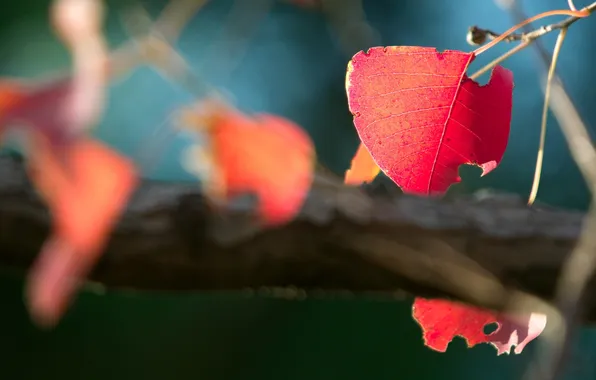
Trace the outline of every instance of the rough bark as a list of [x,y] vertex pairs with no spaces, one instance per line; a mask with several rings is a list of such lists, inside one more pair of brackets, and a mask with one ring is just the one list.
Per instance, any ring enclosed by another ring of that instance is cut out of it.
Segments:
[[[226,217],[210,212],[195,184],[144,182],[135,195],[113,235],[103,258],[92,275],[93,280],[110,288],[125,288],[137,290],[193,291],[281,289],[282,296],[358,294],[393,296],[409,293],[421,296],[451,297],[479,305],[499,309],[505,308],[512,290],[520,290],[547,300],[553,299],[557,276],[580,233],[583,214],[565,210],[528,208],[519,197],[486,193],[451,199],[431,199],[350,188],[320,173],[299,218],[284,227],[268,230],[260,228],[251,215],[252,202],[242,200],[231,207]],[[24,270],[30,265],[49,230],[50,222],[47,211],[31,187],[20,162],[11,157],[0,158],[0,265]],[[596,321],[596,299],[589,297],[586,311],[588,320]]]

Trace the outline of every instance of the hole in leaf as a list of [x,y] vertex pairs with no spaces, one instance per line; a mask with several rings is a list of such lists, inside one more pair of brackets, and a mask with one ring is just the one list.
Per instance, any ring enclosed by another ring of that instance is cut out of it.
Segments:
[[486,324],[483,328],[483,330],[484,334],[488,335],[494,332],[498,328],[498,324],[495,322],[491,322],[493,323]]
[[482,170],[480,167],[473,165],[461,165],[458,170],[459,174],[462,179],[462,182],[466,180],[468,184],[473,184],[474,182],[478,183],[478,178],[479,180],[481,173],[482,175]]

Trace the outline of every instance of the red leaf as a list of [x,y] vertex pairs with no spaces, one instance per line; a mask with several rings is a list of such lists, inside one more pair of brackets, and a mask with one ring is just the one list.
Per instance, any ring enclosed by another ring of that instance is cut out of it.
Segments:
[[458,169],[461,164],[471,164],[481,166],[484,175],[493,170],[499,163],[504,153],[508,140],[511,116],[513,82],[511,72],[499,66],[494,69],[489,84],[482,87],[466,76],[465,72],[474,58],[474,54],[449,50],[439,54],[435,48],[395,46],[384,48],[380,47],[357,53],[349,64],[346,80],[349,107],[354,116],[354,123],[361,140],[383,172],[406,192],[431,195],[444,193],[452,183],[459,182]]
[[[469,348],[481,343],[490,343],[497,348],[498,355],[505,353],[509,354],[512,346],[516,346],[514,353],[519,354],[528,343],[540,335],[546,325],[546,316],[535,313],[524,316],[506,316],[469,306],[445,300],[416,298],[413,307],[413,316],[422,328],[425,344],[436,351],[445,352],[449,343],[456,336],[462,336],[466,341]],[[489,334],[484,334],[484,327],[496,322],[498,326],[495,331]]]
[[[263,114],[250,117],[239,112],[225,108],[207,106],[205,116],[192,115],[185,117],[186,123],[197,125],[206,122],[213,149],[212,154],[217,173],[215,175],[220,177],[212,188],[214,193],[219,193],[226,199],[245,193],[252,193],[258,196],[260,217],[267,224],[273,225],[286,223],[294,217],[300,210],[312,183],[316,154],[311,139],[300,126],[280,117]],[[192,160],[200,161],[202,158],[195,155]],[[216,178],[201,178],[208,181]]]
[[[85,277],[99,257],[112,229],[136,185],[137,177],[134,165],[127,159],[101,143],[88,138],[75,139],[63,146],[59,157],[44,135],[35,133],[32,137],[32,150],[29,155],[29,174],[38,190],[48,205],[53,221],[53,234],[44,245],[41,254],[31,271],[28,286],[28,302],[33,317],[39,324],[54,324],[62,314],[77,288],[79,281]],[[63,162],[69,166],[64,168]]]

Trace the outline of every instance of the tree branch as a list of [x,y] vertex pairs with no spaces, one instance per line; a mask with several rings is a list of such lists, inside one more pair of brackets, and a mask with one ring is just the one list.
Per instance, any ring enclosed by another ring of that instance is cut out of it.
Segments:
[[[406,292],[425,297],[450,297],[481,306],[503,310],[509,301],[490,287],[475,286],[466,279],[467,286],[460,286],[457,279],[462,268],[475,275],[498,280],[508,289],[521,290],[550,301],[554,296],[557,275],[580,233],[583,214],[576,212],[551,209],[527,208],[521,198],[503,195],[487,194],[454,199],[430,199],[401,195],[380,194],[374,188],[368,192],[347,186],[319,174],[301,215],[289,225],[273,230],[264,230],[252,221],[251,202],[237,202],[226,218],[211,213],[205,205],[196,184],[145,182],[135,195],[112,237],[104,256],[92,275],[92,280],[111,288],[142,290],[232,290],[291,287],[295,291],[282,294],[373,294],[392,297]],[[21,163],[12,157],[0,157],[0,265],[25,270],[31,264],[48,232],[51,221],[46,209],[32,190]],[[589,298],[586,320],[596,321],[596,298]]]

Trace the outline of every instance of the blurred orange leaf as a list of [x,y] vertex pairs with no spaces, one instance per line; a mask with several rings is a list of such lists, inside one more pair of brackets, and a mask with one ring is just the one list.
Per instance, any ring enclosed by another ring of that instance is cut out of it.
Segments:
[[77,284],[91,269],[101,254],[112,228],[117,221],[137,183],[137,177],[134,165],[126,158],[99,142],[89,138],[82,138],[71,141],[57,154],[43,134],[33,134],[29,163],[30,175],[36,187],[48,205],[53,221],[53,234],[43,247],[37,262],[31,272],[28,292],[29,304],[33,317],[41,323],[51,323],[60,317],[77,288]]
[[[186,121],[194,124],[196,129],[200,129],[199,123],[205,123],[204,129],[211,138],[211,153],[216,172],[211,179],[201,179],[214,182],[210,190],[215,199],[219,194],[226,200],[243,193],[251,193],[257,195],[259,200],[259,213],[265,224],[278,224],[287,222],[299,212],[312,183],[316,154],[313,144],[309,136],[301,127],[286,119],[268,114],[262,114],[251,117],[227,108],[215,107],[207,110],[207,117],[187,115]],[[190,158],[198,161],[203,158],[196,155]]]

